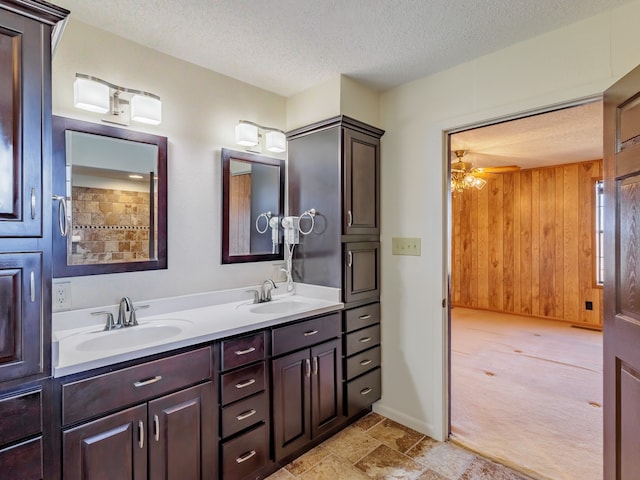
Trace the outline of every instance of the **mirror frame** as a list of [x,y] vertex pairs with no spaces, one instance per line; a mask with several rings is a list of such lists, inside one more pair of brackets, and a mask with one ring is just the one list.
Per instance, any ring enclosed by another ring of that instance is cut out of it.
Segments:
[[[157,169],[158,175],[157,193],[158,197],[157,206],[158,213],[157,226],[157,259],[137,262],[122,262],[98,264],[72,265],[67,265],[67,247],[68,237],[63,237],[60,233],[57,222],[52,222],[53,238],[52,244],[53,272],[54,278],[163,269],[167,269],[167,149],[168,141],[165,137],[99,124],[54,115],[52,119],[52,142],[53,194],[66,194],[66,155],[65,134],[67,130],[155,145],[158,149]],[[57,218],[57,202],[53,202],[53,219]],[[71,226],[69,235],[73,234]]]
[[222,195],[223,199],[222,204],[222,235],[221,240],[222,260],[222,264],[228,264],[267,261],[275,261],[284,259],[284,253],[282,232],[279,230],[279,252],[274,254],[229,255],[229,225],[230,185],[230,164],[232,159],[275,166],[279,166],[279,210],[277,214],[281,219],[284,215],[284,209],[285,161],[280,159],[222,148],[221,153],[222,175],[223,182]]

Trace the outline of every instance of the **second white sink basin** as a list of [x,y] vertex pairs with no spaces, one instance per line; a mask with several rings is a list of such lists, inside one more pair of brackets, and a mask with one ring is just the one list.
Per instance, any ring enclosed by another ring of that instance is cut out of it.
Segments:
[[95,331],[83,334],[86,339],[79,342],[75,348],[80,351],[107,350],[133,347],[168,339],[176,336],[182,333],[191,322],[184,320],[157,321],[156,322],[142,323],[136,326],[123,328],[110,331]]
[[306,309],[311,305],[307,302],[296,300],[274,300],[274,301],[258,304],[253,306],[248,310],[254,313],[270,314],[274,314],[294,312]]

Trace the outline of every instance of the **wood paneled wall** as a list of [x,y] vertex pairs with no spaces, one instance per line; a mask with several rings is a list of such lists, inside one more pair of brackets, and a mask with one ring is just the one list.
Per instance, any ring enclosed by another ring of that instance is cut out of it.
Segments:
[[[492,176],[483,190],[469,189],[452,197],[452,257],[451,290],[453,305],[558,319],[577,324],[602,325],[602,289],[595,286],[595,244],[594,240],[595,210],[594,182],[602,177],[602,160],[548,167]],[[585,310],[586,301],[593,302],[593,311]]]

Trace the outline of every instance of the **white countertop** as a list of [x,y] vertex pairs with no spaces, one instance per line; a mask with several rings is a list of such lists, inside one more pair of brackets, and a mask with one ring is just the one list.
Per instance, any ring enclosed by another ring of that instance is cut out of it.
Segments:
[[[295,294],[277,294],[286,288],[273,290],[273,302],[254,305],[247,298],[246,288],[175,297],[148,301],[134,302],[134,306],[149,305],[149,308],[136,312],[140,327],[132,327],[104,332],[105,316],[92,316],[91,312],[110,311],[117,320],[117,305],[55,313],[53,315],[53,336],[52,351],[53,377],[60,377],[121,362],[235,335],[341,309],[343,305],[340,301],[340,289],[301,284],[296,284]],[[142,339],[134,346],[120,346],[100,349],[90,346],[95,338],[117,334],[122,338],[130,333]],[[162,325],[169,330],[174,326],[178,326],[169,338],[147,342],[144,338],[144,332]],[[264,312],[256,313],[251,310],[259,306],[274,305],[283,304],[285,312],[274,313]]]

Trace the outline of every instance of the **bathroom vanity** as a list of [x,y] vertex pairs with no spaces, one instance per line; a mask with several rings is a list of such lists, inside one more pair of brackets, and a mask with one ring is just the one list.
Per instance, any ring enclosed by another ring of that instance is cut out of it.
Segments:
[[[226,479],[263,478],[368,412],[372,403],[380,397],[379,374],[379,316],[364,306],[343,323],[340,290],[299,284],[296,295],[274,295],[274,301],[256,304],[246,300],[244,289],[153,301],[138,319],[140,325],[105,332],[100,318],[89,315],[98,309],[116,314],[115,306],[54,314],[54,378],[57,412],[53,419],[60,437],[59,468],[63,479],[83,478],[95,470],[112,478],[145,478],[189,478]],[[127,347],[125,337],[136,334],[138,328],[153,340],[132,340]],[[173,335],[154,341],[154,329],[159,332],[164,328]],[[351,389],[344,395],[343,381],[358,378]]]

